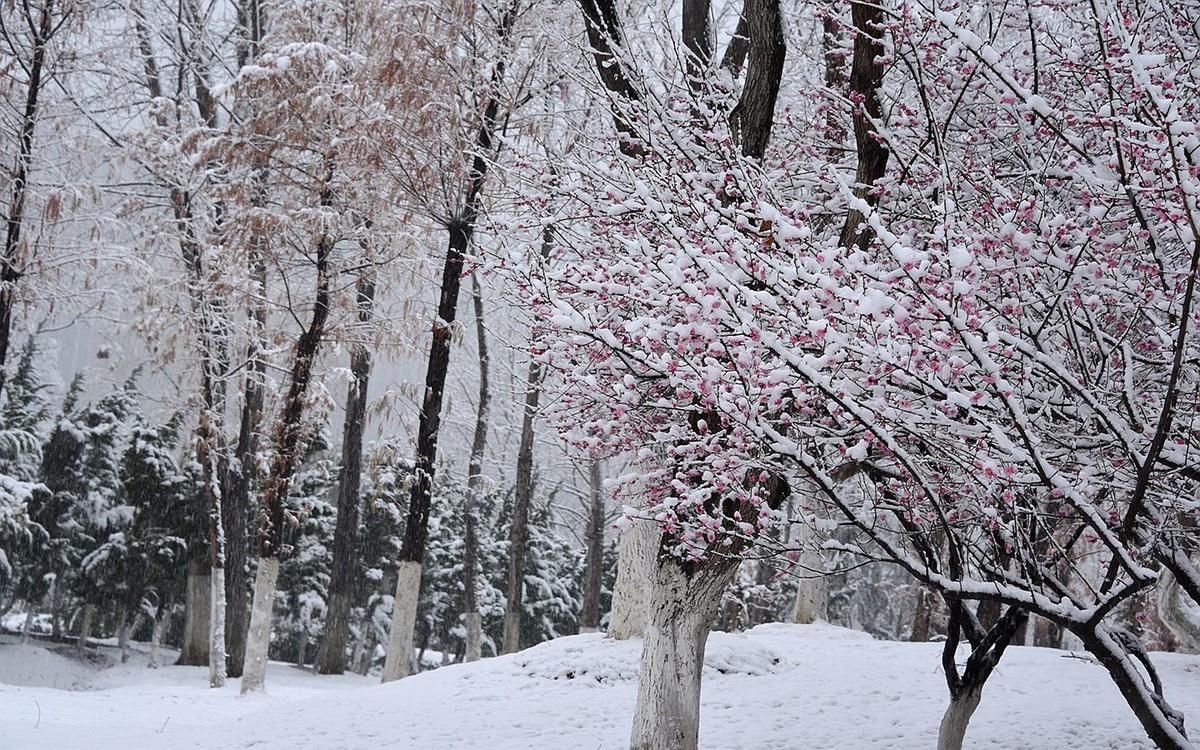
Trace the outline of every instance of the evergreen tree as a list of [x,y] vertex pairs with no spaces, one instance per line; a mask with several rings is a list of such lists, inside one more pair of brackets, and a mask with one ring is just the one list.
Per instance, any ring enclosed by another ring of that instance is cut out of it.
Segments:
[[333,495],[336,473],[332,437],[326,424],[317,431],[307,452],[304,463],[291,482],[288,499],[289,516],[292,520],[289,549],[281,563],[275,603],[276,634],[272,644],[276,658],[290,658],[303,666],[316,652],[309,647],[319,640],[326,611],[336,513]]

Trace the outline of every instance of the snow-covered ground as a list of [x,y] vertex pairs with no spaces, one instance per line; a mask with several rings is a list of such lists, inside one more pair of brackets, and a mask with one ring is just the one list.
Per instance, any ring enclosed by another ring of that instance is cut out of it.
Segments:
[[[205,668],[147,668],[144,652],[121,665],[114,649],[100,649],[112,663],[104,669],[9,637],[0,639],[0,745],[3,750],[134,750],[139,749],[370,750],[377,747],[411,750],[615,750],[626,746],[635,695],[639,641],[615,642],[594,634],[559,639],[516,655],[439,669],[387,685],[359,676],[320,677],[284,664],[270,664],[267,694],[238,698],[236,679],[224,690],[207,689]],[[739,635],[713,633],[709,643],[703,694],[701,747],[713,749],[931,748],[947,697],[939,665],[939,645],[878,642],[862,634],[828,626],[767,625]],[[1050,750],[1152,747],[1100,666],[1057,650],[1011,647],[989,685],[966,738],[969,748]],[[1200,727],[1200,656],[1155,654],[1171,701]]]

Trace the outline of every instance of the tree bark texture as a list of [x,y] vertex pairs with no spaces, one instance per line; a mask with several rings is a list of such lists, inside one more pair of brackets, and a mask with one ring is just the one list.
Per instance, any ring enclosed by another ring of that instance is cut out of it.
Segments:
[[828,619],[828,584],[824,574],[824,562],[813,531],[807,524],[802,524],[800,529],[801,553],[799,562],[800,574],[793,613],[793,622],[799,624],[810,624]]
[[234,465],[227,475],[225,498],[222,508],[226,540],[225,586],[226,590],[226,643],[228,674],[232,677],[241,677],[245,654],[247,631],[249,626],[248,567],[249,538],[248,521],[251,487],[256,484],[258,440],[264,398],[261,380],[261,365],[257,345],[252,345],[248,358],[248,370],[243,392],[243,404],[240,418],[239,435],[233,458]]
[[1160,750],[1192,750],[1194,746],[1188,739],[1184,727],[1183,716],[1165,701],[1157,675],[1144,651],[1138,659],[1139,650],[1129,634],[1103,626],[1093,629],[1088,628],[1072,629],[1073,633],[1080,638],[1086,648],[1106,669],[1149,737]]
[[536,360],[531,360],[528,371],[521,433],[517,461],[514,499],[511,518],[510,549],[503,637],[503,653],[513,653],[520,650],[520,641],[524,586],[524,568],[528,543],[528,521],[532,495],[532,480],[534,433],[534,424],[539,406],[541,390],[542,368]]
[[[260,554],[242,684],[242,693],[262,688],[265,677],[265,662],[270,640],[272,601],[284,544],[285,508],[290,485],[304,448],[306,395],[311,381],[313,365],[324,337],[330,302],[330,259],[334,243],[332,236],[326,233],[317,237],[315,257],[316,280],[310,322],[296,341],[288,386],[277,422],[274,454],[263,494],[263,510],[260,516],[259,540]],[[324,207],[331,207],[333,202],[330,187],[333,167],[329,164],[320,203]]]
[[[351,355],[351,372],[353,380],[349,388],[343,433],[342,458],[338,481],[337,515],[332,553],[333,559],[328,595],[328,606],[323,639],[316,658],[316,671],[321,674],[342,674],[345,668],[350,609],[355,593],[357,552],[363,436],[365,428],[367,395],[371,365],[370,352],[364,343],[354,345]],[[375,294],[374,271],[364,270],[358,279],[356,292],[358,309],[358,321],[364,328],[370,325]]]
[[705,646],[721,597],[737,570],[739,559],[713,557],[698,565],[682,565],[675,558],[662,556],[657,561],[654,573],[649,618],[646,626],[639,677],[639,688],[630,743],[631,750],[695,750],[698,744],[700,692]]
[[65,19],[55,22],[55,0],[45,0],[38,18],[34,19],[32,2],[27,0],[22,5],[25,23],[30,30],[32,55],[27,68],[28,78],[23,111],[17,139],[17,157],[10,185],[3,252],[0,258],[0,393],[4,387],[13,316],[17,301],[17,285],[22,277],[28,260],[23,258],[24,246],[21,234],[24,227],[29,175],[32,163],[35,128],[39,109],[39,101],[45,73],[47,48],[51,39],[61,26]]
[[661,532],[651,519],[636,521],[620,535],[618,546],[618,564],[607,636],[619,640],[643,636],[649,609],[652,584]]
[[977,686],[967,690],[952,699],[944,714],[939,727],[937,750],[962,750],[966,732],[969,722],[981,700],[982,686]]
[[211,609],[210,598],[211,580],[208,566],[202,561],[189,562],[185,596],[185,619],[183,645],[177,664],[187,666],[207,666],[209,662],[209,642]]
[[260,560],[256,576],[246,656],[240,688],[242,694],[263,690],[265,686],[265,675],[269,652],[270,636],[274,598],[280,563],[278,557],[265,557]]
[[600,624],[600,601],[602,588],[605,512],[605,495],[602,483],[600,461],[593,461],[589,467],[589,483],[590,495],[589,516],[586,534],[586,555],[584,589],[580,625],[580,632],[597,632]]
[[479,361],[479,396],[477,414],[468,467],[468,481],[465,505],[464,570],[464,624],[466,632],[465,662],[473,662],[481,658],[482,624],[477,595],[479,561],[478,538],[478,505],[484,489],[483,462],[489,428],[491,395],[489,377],[489,358],[485,325],[482,289],[477,272],[472,272],[472,294]]
[[227,675],[225,647],[226,594],[222,568],[214,568],[210,577],[211,589],[210,602],[211,606],[210,623],[210,652],[209,669],[210,687],[215,688],[224,687]]
[[[853,119],[856,152],[858,157],[855,179],[855,196],[874,206],[877,200],[872,187],[884,174],[889,154],[876,125],[882,119],[882,106],[879,93],[882,84],[884,69],[881,57],[884,53],[883,39],[884,31],[882,6],[856,0],[851,3],[852,24],[855,29],[849,86],[851,100],[861,102],[854,104]],[[865,249],[873,234],[863,226],[865,215],[861,210],[853,208],[848,211],[840,236],[840,245],[847,248],[857,246]]]
[[405,560],[400,563],[398,570],[396,591],[393,606],[393,619],[390,631],[382,682],[394,681],[408,676],[413,673],[414,633],[422,567],[421,563]]
[[[406,569],[405,563],[414,563],[418,574],[416,586],[419,590],[419,570],[424,560],[443,397],[450,356],[451,328],[456,318],[464,260],[471,244],[488,172],[487,155],[495,150],[494,140],[500,108],[500,86],[506,77],[507,60],[502,54],[492,70],[486,103],[483,110],[462,205],[458,214],[448,225],[448,247],[442,274],[437,316],[432,325],[432,337],[423,402],[420,412],[414,471],[404,538],[400,554],[401,571]],[[411,655],[415,621],[401,622],[400,618],[416,616],[415,602],[411,612],[397,605],[393,610],[391,630],[408,636],[403,649],[389,648],[384,671],[384,681],[389,681],[388,675],[398,675],[402,668],[393,661],[402,654]],[[518,3],[509,4],[499,22],[498,35],[501,46],[507,45],[517,18]],[[417,591],[404,593],[415,600]],[[396,639],[389,635],[389,643]]]

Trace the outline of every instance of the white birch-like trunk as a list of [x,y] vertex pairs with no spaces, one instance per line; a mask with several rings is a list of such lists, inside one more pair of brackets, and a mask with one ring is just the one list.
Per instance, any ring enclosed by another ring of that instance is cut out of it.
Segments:
[[468,612],[465,616],[466,640],[465,662],[472,662],[480,660],[481,656],[482,637],[481,616],[479,612]]
[[636,522],[621,534],[618,544],[618,569],[612,597],[612,606],[607,634],[611,638],[622,640],[643,635],[645,629],[650,597],[650,590],[653,579],[661,532],[656,524],[647,520]]
[[162,639],[168,625],[171,615],[170,610],[166,609],[157,619],[153,628],[148,668],[157,669],[160,665],[160,652]]
[[213,568],[211,577],[209,655],[210,688],[221,688],[225,686],[227,675],[226,644],[225,637],[226,601],[225,581],[222,568]]
[[399,564],[396,590],[386,656],[382,679],[384,683],[400,679],[413,673],[414,634],[422,568],[421,564],[413,561],[404,561]]
[[962,750],[965,737],[969,722],[980,703],[982,691],[982,686],[966,690],[962,695],[952,699],[944,715],[939,727],[937,750]]
[[639,688],[630,742],[630,750],[696,750],[698,744],[701,679],[706,642],[716,615],[721,596],[737,569],[737,560],[712,559],[688,572],[674,559],[664,559],[656,564],[639,674]]
[[280,562],[277,557],[265,557],[260,559],[255,582],[250,625],[247,639],[246,656],[240,690],[241,694],[262,690],[265,683],[265,674],[269,650],[274,597],[279,570]]

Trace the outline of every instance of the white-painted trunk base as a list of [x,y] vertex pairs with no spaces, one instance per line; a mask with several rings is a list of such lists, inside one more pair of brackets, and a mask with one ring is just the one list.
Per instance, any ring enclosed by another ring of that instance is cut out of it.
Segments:
[[482,634],[481,615],[477,612],[468,612],[465,616],[466,644],[465,662],[474,662],[481,659],[482,639]]
[[608,637],[620,640],[642,636],[645,630],[652,583],[654,577],[661,532],[656,524],[648,520],[636,521],[620,535],[618,546],[618,569],[613,591],[611,612],[607,633]]
[[210,687],[221,688],[225,686],[227,675],[227,666],[225,641],[226,595],[223,568],[213,568],[211,575],[209,656]]
[[240,690],[241,694],[262,690],[265,684],[265,674],[269,649],[274,597],[280,564],[278,558],[260,558],[255,583],[250,625],[247,639],[245,660]]
[[947,709],[940,724],[937,750],[962,750],[969,722],[980,703],[982,687],[969,690],[957,698],[952,700]]
[[422,567],[420,563],[409,561],[399,563],[398,569],[397,584],[386,656],[382,679],[384,683],[400,679],[413,673],[414,632],[420,586]]
[[631,735],[630,750],[696,750],[698,744],[701,677],[706,643],[721,596],[738,568],[733,561],[715,560],[699,567],[688,576],[675,560],[666,560],[656,564],[639,674],[639,688]]

